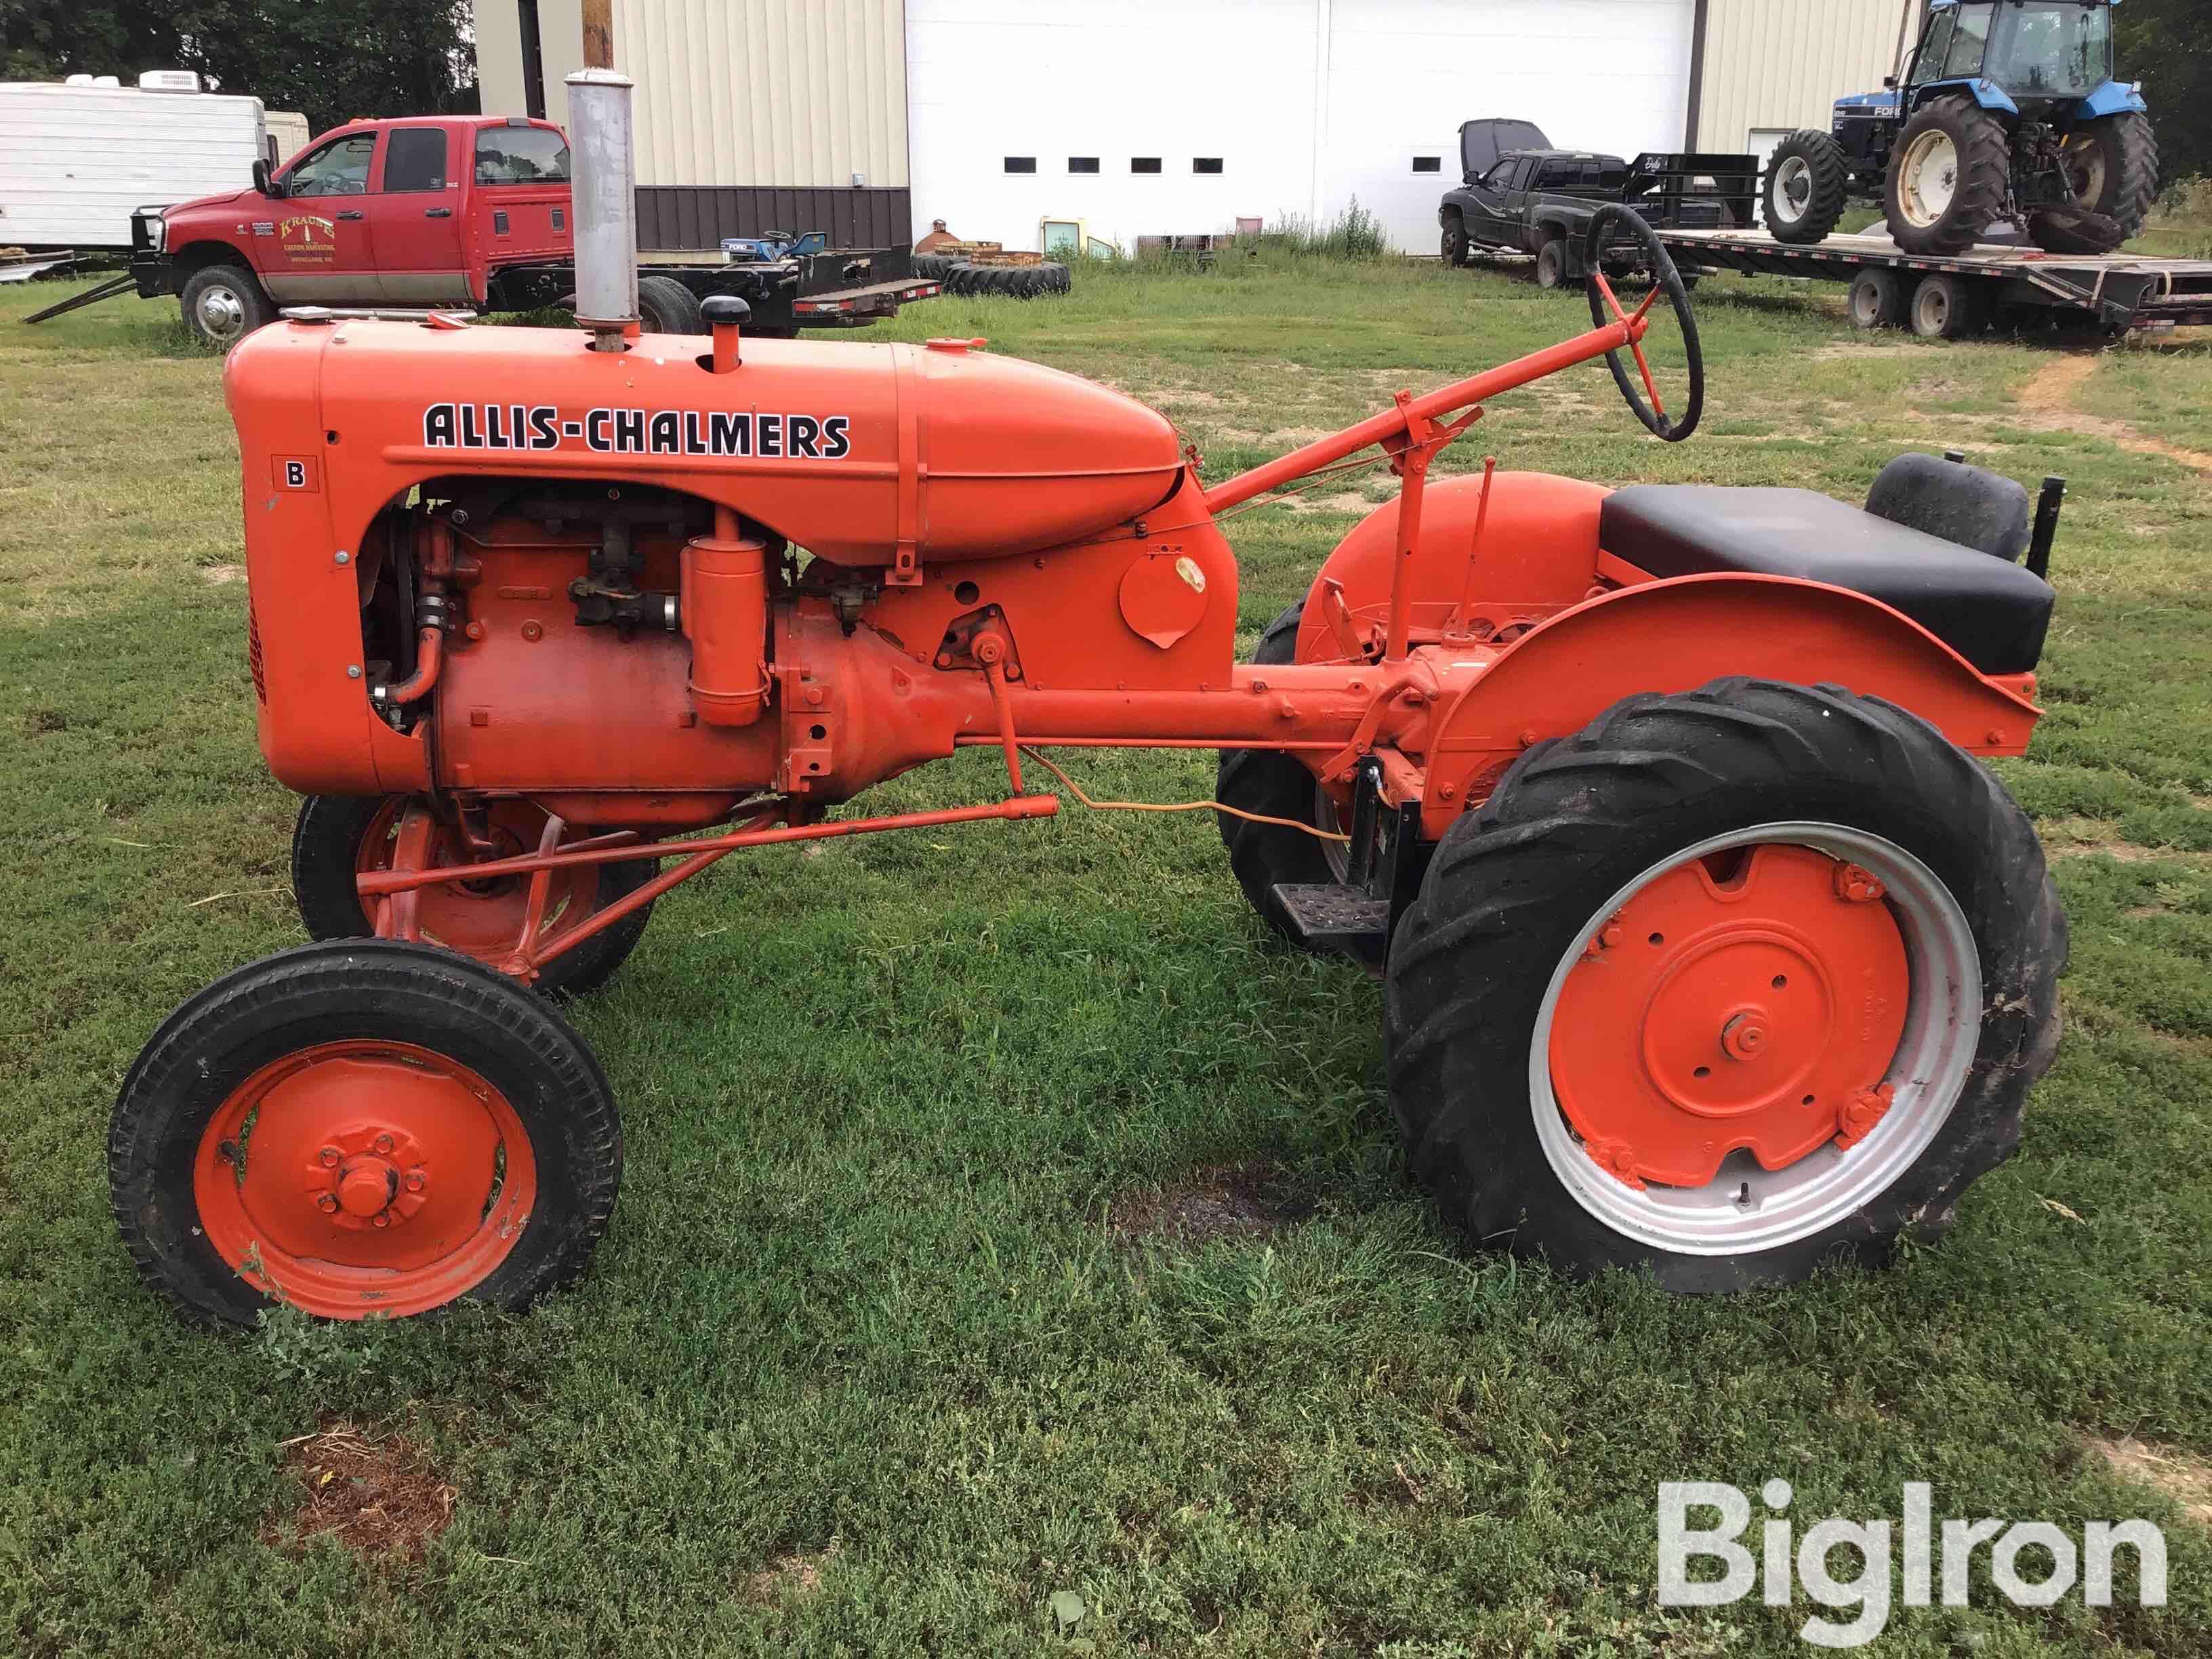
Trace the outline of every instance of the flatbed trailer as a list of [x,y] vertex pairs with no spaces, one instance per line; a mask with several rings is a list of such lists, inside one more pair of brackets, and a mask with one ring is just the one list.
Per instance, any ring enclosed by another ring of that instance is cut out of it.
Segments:
[[[1684,267],[1852,283],[1851,320],[1863,328],[1907,323],[1920,332],[1956,337],[1991,321],[2000,310],[2048,310],[2056,319],[2101,326],[2108,331],[2212,323],[2212,261],[2148,258],[2129,254],[2060,255],[2030,247],[1980,244],[1954,256],[1907,255],[1884,234],[1840,234],[1808,246],[1781,244],[1762,231],[1658,228],[1656,234]],[[1944,280],[1941,293],[1922,290],[1936,276]],[[1886,285],[1888,304],[1876,304]]]

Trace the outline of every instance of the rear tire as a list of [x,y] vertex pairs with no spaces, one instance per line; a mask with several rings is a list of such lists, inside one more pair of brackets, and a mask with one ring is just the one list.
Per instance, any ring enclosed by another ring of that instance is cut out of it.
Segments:
[[[1391,1101],[1413,1171],[1468,1236],[1578,1274],[1648,1267],[1669,1291],[1701,1293],[1801,1279],[1830,1259],[1881,1261],[1902,1234],[1929,1239],[1949,1228],[1963,1190],[2017,1149],[2026,1092],[2055,1054],[2067,930],[2032,826],[1991,773],[1907,710],[1841,690],[1731,678],[1686,695],[1644,695],[1619,702],[1580,732],[1524,753],[1490,799],[1449,830],[1394,942],[1386,994],[1385,1046]],[[1610,989],[1638,993],[1643,976],[1656,988],[1644,1013],[1611,1018]],[[1770,1170],[1732,1136],[1753,1129],[1776,1157]],[[1856,866],[1884,876],[1884,886],[1851,885]],[[1611,1140],[1602,1121],[1649,1125]],[[1577,1089],[1612,1066],[1618,1086]],[[1876,1083],[1894,1089],[1885,1107],[1867,1103]],[[1687,1163],[1670,1181],[1654,1164]]]
[[1843,149],[1828,133],[1802,129],[1790,135],[1774,149],[1761,182],[1761,203],[1767,229],[1775,240],[1793,246],[1819,243],[1832,232],[1848,201],[1849,165]]
[[1985,322],[1984,297],[1974,282],[1948,272],[1934,272],[1924,276],[1914,286],[1910,302],[1910,322],[1914,332],[1922,337],[1952,340],[1968,337],[1980,331]]
[[404,1316],[467,1298],[514,1312],[581,1272],[613,1212],[623,1155],[612,1091],[587,1045],[546,1002],[493,971],[447,952],[386,939],[298,946],[232,972],[188,1001],[161,1025],[128,1073],[111,1118],[107,1160],[113,1212],[123,1239],[146,1284],[188,1316],[249,1326],[266,1310],[287,1302],[322,1317]]
[[1572,279],[1570,273],[1570,249],[1566,238],[1556,232],[1547,232],[1536,252],[1535,280],[1540,289],[1553,290],[1567,286]]
[[[311,795],[303,799],[293,836],[291,859],[293,888],[302,921],[312,939],[319,941],[374,937],[376,927],[356,888],[356,874],[380,863],[378,858],[409,798]],[[574,996],[597,989],[612,976],[641,940],[650,921],[650,902],[546,963],[535,984],[550,996]],[[659,866],[654,860],[599,866],[594,908],[611,904],[653,878]],[[483,960],[459,935],[453,941],[432,938],[428,942]],[[535,852],[535,842],[524,848],[518,835],[516,851]]]
[[[1332,866],[1326,842],[1297,830],[1224,815],[1218,815],[1218,828],[1233,872],[1248,901],[1274,933],[1286,942],[1307,948],[1291,928],[1272,890],[1277,884],[1309,884],[1340,880],[1341,869]],[[1321,794],[1314,774],[1291,754],[1271,750],[1222,750],[1214,799],[1244,811],[1333,829],[1334,811],[1328,826],[1322,825]],[[1251,659],[1255,665],[1285,665],[1296,661],[1296,642],[1304,605],[1303,600],[1283,612],[1263,634]]]
[[2084,123],[2064,142],[2069,181],[2075,190],[2078,206],[2117,222],[2127,239],[2139,235],[2158,191],[2160,158],[2150,121],[2142,112],[2126,111]]
[[1884,201],[1890,235],[1903,252],[1924,255],[1954,254],[1970,248],[2002,210],[2011,173],[2009,143],[2004,125],[1966,95],[1954,94],[1933,99],[1908,121],[1899,134],[1885,179]]
[[1847,306],[1849,319],[1854,326],[1864,330],[1898,326],[1903,322],[1905,312],[1903,284],[1895,271],[1881,268],[1863,269],[1850,288]]
[[708,332],[700,300],[679,282],[661,275],[644,275],[638,280],[638,298],[641,331],[701,336]]

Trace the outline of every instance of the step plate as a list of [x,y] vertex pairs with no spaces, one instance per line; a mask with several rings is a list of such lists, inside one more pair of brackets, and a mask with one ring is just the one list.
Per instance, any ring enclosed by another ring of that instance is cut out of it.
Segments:
[[1309,948],[1340,951],[1371,967],[1381,968],[1386,956],[1390,915],[1389,903],[1350,886],[1333,884],[1278,884],[1270,890],[1292,933]]

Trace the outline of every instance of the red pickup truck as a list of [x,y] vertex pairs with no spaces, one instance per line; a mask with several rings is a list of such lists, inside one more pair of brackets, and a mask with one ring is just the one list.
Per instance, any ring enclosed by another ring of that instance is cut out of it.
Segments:
[[[225,346],[276,318],[279,308],[527,310],[569,303],[574,291],[568,141],[550,122],[502,117],[442,117],[353,122],[322,135],[276,172],[257,161],[250,189],[134,214],[131,274],[142,297],[179,295],[186,324],[210,343]],[[647,330],[704,333],[698,302],[710,294],[736,294],[751,303],[753,334],[790,334],[801,326],[851,326],[895,313],[901,302],[936,295],[938,283],[914,276],[909,250],[896,247],[737,261],[702,253],[696,263],[649,263],[640,277],[640,308]]]

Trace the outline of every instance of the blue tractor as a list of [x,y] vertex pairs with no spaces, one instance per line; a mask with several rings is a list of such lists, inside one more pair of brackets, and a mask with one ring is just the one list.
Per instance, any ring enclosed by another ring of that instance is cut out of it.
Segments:
[[1837,100],[1832,132],[1794,132],[1774,149],[1761,185],[1769,234],[1784,243],[1815,244],[1831,234],[1850,197],[1879,198],[1893,240],[1910,254],[1955,254],[1972,246],[1994,222],[2013,221],[2036,246],[2059,253],[2104,253],[2138,233],[2158,189],[2158,156],[2146,107],[2136,87],[2114,80],[2113,0],[1931,0],[1925,24],[1900,76],[1886,79],[1884,90]]

